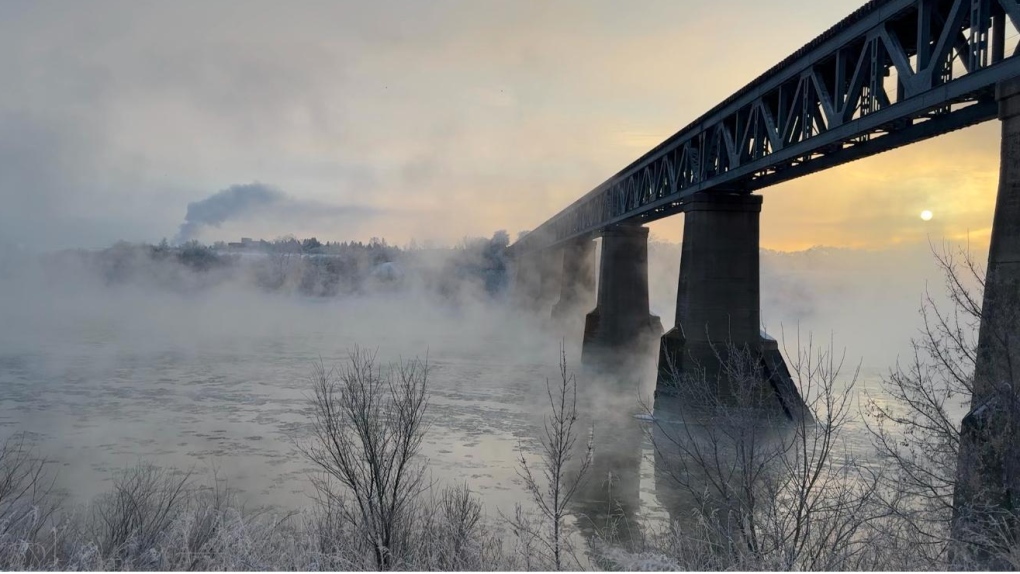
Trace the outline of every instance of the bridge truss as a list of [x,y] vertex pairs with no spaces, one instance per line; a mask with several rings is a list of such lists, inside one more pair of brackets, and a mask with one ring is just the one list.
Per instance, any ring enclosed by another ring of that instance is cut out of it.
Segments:
[[1020,75],[1020,46],[1014,45],[1020,30],[1020,3],[1016,0],[873,0],[861,8],[515,243],[511,249],[517,254],[550,247],[578,237],[592,237],[611,225],[654,221],[683,211],[684,199],[698,192],[750,193],[758,189],[995,118],[994,88],[997,82]]

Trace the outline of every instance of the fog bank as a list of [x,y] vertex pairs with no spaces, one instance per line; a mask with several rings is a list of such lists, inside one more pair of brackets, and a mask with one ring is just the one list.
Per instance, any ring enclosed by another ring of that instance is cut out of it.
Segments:
[[[428,355],[434,368],[431,414],[435,422],[427,443],[427,455],[438,479],[465,480],[494,504],[507,509],[523,495],[516,477],[518,439],[528,447],[545,410],[545,380],[556,379],[560,337],[565,336],[569,368],[578,373],[581,333],[561,333],[545,318],[531,317],[510,306],[492,247],[502,242],[482,239],[448,250],[391,251],[365,246],[317,255],[225,253],[212,258],[205,252],[122,245],[107,252],[67,252],[38,256],[16,249],[3,250],[0,262],[0,385],[5,391],[0,424],[5,433],[28,431],[45,456],[60,462],[62,484],[81,501],[104,490],[111,471],[145,460],[182,468],[215,466],[239,488],[266,501],[300,507],[307,501],[309,465],[295,453],[294,443],[305,438],[309,424],[308,377],[313,363],[340,364],[354,344],[378,350],[380,361]],[[909,352],[909,341],[920,324],[918,309],[927,283],[935,299],[944,300],[942,281],[927,244],[880,251],[817,249],[794,253],[762,252],[762,319],[770,332],[794,347],[796,328],[846,348],[848,360],[880,374]],[[667,329],[673,324],[680,245],[650,244],[650,304]],[[651,386],[651,379],[624,397],[595,394],[593,403],[627,419]],[[325,280],[338,270],[360,274],[335,283]],[[400,267],[401,273],[373,274],[386,262]]]
[[[782,342],[784,331],[788,346],[795,347],[798,326],[804,339],[810,332],[816,340],[833,337],[838,350],[845,347],[848,359],[861,361],[866,369],[884,372],[894,365],[898,357],[907,357],[911,352],[909,342],[923,325],[919,311],[926,292],[943,308],[949,308],[943,277],[932,251],[945,248],[941,243],[918,243],[899,245],[879,250],[819,247],[797,252],[761,251],[761,303],[763,328]],[[650,299],[652,311],[662,317],[664,328],[668,330],[674,323],[680,260],[680,244],[650,242],[649,249]],[[972,246],[972,257],[983,266],[987,259],[987,245]],[[967,246],[954,244],[948,246],[951,251]]]

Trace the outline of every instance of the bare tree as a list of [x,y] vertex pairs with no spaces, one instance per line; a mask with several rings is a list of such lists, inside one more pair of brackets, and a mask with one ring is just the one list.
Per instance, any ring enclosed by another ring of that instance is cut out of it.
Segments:
[[486,522],[481,502],[468,488],[466,484],[442,488],[438,493],[432,492],[421,502],[414,530],[410,538],[409,563],[416,569],[448,571],[474,571],[498,568],[504,563],[503,546],[499,530],[490,529]]
[[415,513],[414,504],[424,488],[424,465],[416,459],[428,425],[424,415],[428,404],[428,363],[417,359],[382,368],[376,365],[375,355],[355,347],[344,366],[328,371],[320,362],[313,376],[314,400],[314,442],[302,449],[306,456],[324,472],[313,482],[322,501],[329,505],[329,512],[347,524],[358,526],[355,530],[373,554],[375,567],[382,570],[395,567]]
[[[13,505],[19,512],[0,516],[5,531],[0,536],[0,569],[7,570],[195,570],[232,571],[365,569],[364,523],[355,524],[335,506],[323,505],[309,520],[291,521],[295,513],[269,509],[250,511],[238,504],[231,489],[214,475],[211,487],[195,486],[191,473],[140,465],[117,474],[111,490],[84,507],[57,515],[39,515],[55,506],[38,507],[44,499],[30,497],[32,489],[12,490],[5,486],[19,483],[24,488],[33,475],[24,471],[42,464],[17,442],[8,444],[8,453],[20,453],[0,464],[0,469],[20,468],[21,478],[4,482],[4,504],[16,500],[35,503],[36,516],[30,516],[34,504]],[[420,570],[469,570],[508,569],[499,540],[500,531],[485,525],[480,502],[464,487],[443,489],[438,495],[419,496],[415,501],[413,519],[403,525],[400,555],[395,555],[395,565]],[[46,527],[34,535],[36,520],[43,520]],[[27,522],[13,524],[9,519],[23,516]],[[322,520],[329,511],[335,512],[331,520]],[[21,492],[20,497],[6,498],[11,493]],[[12,477],[6,469],[0,476]]]
[[92,506],[88,532],[108,568],[152,569],[161,566],[159,547],[171,526],[184,512],[189,501],[191,473],[166,470],[151,465],[143,464],[122,472],[114,478],[112,491],[100,497]]
[[[962,452],[965,439],[961,417],[971,405],[975,390],[975,369],[979,360],[978,334],[983,315],[985,272],[967,248],[953,249],[945,245],[932,251],[944,277],[944,287],[951,306],[942,308],[930,292],[926,292],[921,309],[924,324],[918,337],[912,340],[913,353],[907,364],[899,364],[883,381],[883,389],[892,400],[869,399],[866,407],[868,427],[880,456],[893,468],[880,492],[890,518],[884,522],[886,541],[910,554],[914,562],[903,565],[912,569],[949,567],[950,553],[955,550],[954,567],[979,566],[971,560],[976,552],[988,559],[995,555],[1000,566],[1020,566],[1015,528],[1016,502],[993,497],[990,505],[975,502],[982,497],[960,497],[962,485],[973,494],[984,488],[980,484],[960,485],[961,456],[968,457],[968,465],[979,466],[986,460],[1016,459],[1015,442],[1003,438],[1018,435],[1010,429],[1020,415],[1012,370],[996,373],[995,408],[981,408],[973,410],[969,452]],[[1010,341],[1020,329],[1020,301],[1005,301],[995,321],[987,326],[986,351],[1003,355],[1006,363],[1020,364],[1020,358]],[[969,524],[953,534],[950,526],[955,522]],[[1001,463],[990,474],[1009,475]],[[997,427],[998,433],[988,434],[989,427]]]
[[55,476],[49,473],[46,461],[38,457],[26,443],[24,434],[19,434],[5,440],[0,446],[0,563],[11,569],[22,569],[28,567],[35,567],[44,562],[46,553],[42,538],[44,530],[51,525],[57,502],[54,492]]
[[960,420],[952,411],[960,411],[971,398],[977,344],[976,337],[981,315],[981,290],[983,286],[983,272],[975,263],[968,252],[953,253],[945,249],[934,254],[946,280],[946,287],[953,305],[949,310],[940,309],[930,292],[926,292],[921,310],[924,325],[919,336],[911,341],[913,352],[908,364],[899,363],[883,382],[883,390],[893,400],[885,401],[869,398],[867,406],[869,429],[880,453],[894,462],[897,472],[895,477],[905,496],[912,498],[917,511],[923,512],[923,522],[946,525],[952,509],[952,494],[956,479],[956,465],[959,449]]
[[451,487],[444,489],[440,498],[438,515],[442,518],[439,529],[440,537],[446,542],[442,565],[442,570],[466,570],[471,565],[470,556],[479,552],[479,548],[471,548],[478,536],[482,512],[481,503],[473,497],[466,484],[458,487]]
[[568,505],[586,479],[593,455],[593,427],[579,460],[577,456],[579,432],[576,428],[577,420],[577,383],[573,374],[568,374],[565,350],[561,342],[560,351],[560,380],[555,389],[548,379],[546,383],[550,412],[545,418],[543,432],[539,440],[541,447],[541,474],[537,476],[535,466],[528,463],[523,446],[518,447],[520,453],[518,474],[523,480],[526,488],[546,521],[547,535],[541,535],[542,527],[535,524],[527,518],[520,507],[510,522],[517,533],[530,538],[528,545],[536,541],[548,551],[556,570],[562,570],[564,566],[565,542],[565,520],[569,513]]

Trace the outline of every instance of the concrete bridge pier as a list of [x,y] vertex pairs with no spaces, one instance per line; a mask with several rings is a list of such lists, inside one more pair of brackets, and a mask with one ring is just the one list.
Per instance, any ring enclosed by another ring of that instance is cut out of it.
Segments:
[[[712,193],[694,195],[684,206],[685,217],[675,327],[661,338],[656,393],[685,394],[699,384],[708,384],[699,391],[712,395],[699,397],[730,403],[751,398],[766,405],[783,408],[789,416],[800,416],[803,403],[786,367],[775,340],[763,336],[760,326],[759,220],[762,203],[762,196],[744,194]],[[751,376],[744,381],[759,380],[746,384],[725,373],[725,366],[737,367],[738,362],[748,363],[738,367]]]
[[632,225],[619,225],[605,229],[602,236],[602,246],[596,308],[586,316],[582,352],[582,362],[588,366],[619,365],[621,359],[640,352],[653,343],[663,333],[660,318],[649,313],[647,246],[648,228]]
[[976,558],[979,568],[997,570],[1010,568],[1000,553],[1002,540],[1020,540],[1020,383],[1020,77],[997,84],[998,116],[1001,122],[1000,175],[989,252],[975,365],[971,411],[963,419],[954,503],[953,538],[964,543],[955,550],[962,565]]
[[560,275],[560,290],[559,299],[552,309],[552,318],[558,322],[569,321],[576,316],[583,317],[583,313],[592,308],[595,302],[595,262],[594,258],[595,246],[594,240],[583,238],[571,242],[563,248],[562,263],[562,271]]
[[548,311],[556,295],[560,280],[562,250],[554,248],[547,248],[542,250],[524,254],[517,257],[515,263],[513,295],[517,305],[532,312],[541,314]]
[[540,285],[535,309],[542,317],[548,317],[558,296],[561,281],[563,249],[559,247],[553,247],[539,251]]

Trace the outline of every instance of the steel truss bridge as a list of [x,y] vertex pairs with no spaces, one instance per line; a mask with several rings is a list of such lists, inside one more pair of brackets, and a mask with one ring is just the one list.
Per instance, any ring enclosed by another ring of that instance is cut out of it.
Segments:
[[683,211],[685,199],[699,192],[745,193],[996,118],[995,83],[1020,74],[1020,46],[1007,48],[1020,32],[1020,3],[1016,0],[872,0],[761,76],[532,231],[511,247],[516,255],[558,245],[572,239],[597,236],[603,229],[620,223],[648,223]]

